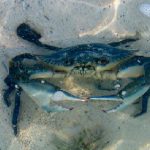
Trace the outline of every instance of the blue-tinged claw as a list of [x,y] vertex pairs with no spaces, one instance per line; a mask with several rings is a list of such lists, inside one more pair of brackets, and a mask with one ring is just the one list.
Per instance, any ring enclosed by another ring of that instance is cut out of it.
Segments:
[[145,65],[149,62],[149,58],[147,58],[140,56],[135,56],[135,57],[130,60],[129,60],[121,65],[119,69],[117,74],[117,78],[137,78],[145,75],[145,70],[146,72]]
[[111,95],[107,96],[108,95],[104,96],[92,96],[88,98],[91,100],[92,100],[99,101],[97,100],[106,101],[122,101],[124,100],[120,97],[115,95]]
[[144,85],[142,86],[137,86],[135,87],[134,85],[134,89],[131,90],[130,88],[129,91],[125,92],[127,91],[121,91],[121,95],[122,93],[121,97],[123,98],[123,103],[118,105],[118,106],[112,109],[106,111],[109,113],[110,112],[115,112],[121,110],[125,108],[136,101],[137,99],[141,97],[149,90],[150,86],[150,85]]
[[[113,108],[108,110],[104,110],[104,112],[110,113],[111,112],[115,112],[121,110],[125,108],[129,105],[135,102],[136,100],[144,95],[149,90],[150,86],[149,84],[147,85],[143,82],[146,82],[143,79],[143,78],[136,81],[132,82],[129,84],[122,90],[116,95],[102,96],[97,96],[93,97],[95,96],[88,98],[91,100],[98,100],[107,101],[105,100],[112,101],[121,101],[122,103]],[[145,111],[145,105],[147,105],[143,102],[144,107],[143,106],[143,111]]]
[[[44,81],[45,82],[41,82],[36,80],[30,80],[30,82],[28,82],[22,83],[24,82],[19,83],[19,85],[23,90],[25,92],[32,98],[35,103],[45,111],[48,112],[57,111],[62,111],[71,110],[71,108],[66,108],[57,105],[57,102],[64,101],[79,101],[83,102],[87,100],[81,98],[77,96],[75,96],[65,91],[64,91],[57,87],[51,84]],[[51,105],[54,103],[56,105]]]

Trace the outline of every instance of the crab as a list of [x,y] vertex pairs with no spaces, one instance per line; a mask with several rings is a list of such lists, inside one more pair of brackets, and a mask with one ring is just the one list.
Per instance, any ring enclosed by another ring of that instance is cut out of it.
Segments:
[[[75,46],[65,48],[61,48],[44,44],[40,42],[41,35],[27,24],[23,23],[18,26],[16,31],[18,36],[43,48],[46,48],[55,51],[55,52],[49,55],[38,55],[27,53],[22,54],[18,55],[11,59],[9,66],[9,72],[8,76],[4,80],[8,87],[4,92],[3,96],[5,104],[8,106],[11,104],[9,98],[11,93],[15,90],[15,104],[13,112],[12,121],[12,125],[15,135],[17,135],[17,125],[19,113],[21,92],[23,91],[37,103],[39,107],[43,110],[47,112],[56,112],[69,111],[75,108],[71,107],[65,107],[59,104],[59,102],[64,101],[69,101],[80,102],[108,100],[115,101],[120,101],[121,103],[116,107],[109,110],[105,110],[105,112],[114,112],[122,109],[131,104],[135,102],[138,98],[143,97],[142,102],[142,109],[140,113],[136,114],[136,117],[146,112],[150,86],[149,82],[150,59],[142,56],[137,56],[136,53],[137,51],[124,50],[117,48],[120,44],[124,44],[130,42],[138,40],[136,39],[126,39],[119,42],[115,42],[107,44],[96,43],[88,44],[83,44]],[[128,84],[115,95],[97,96],[82,97],[78,96],[66,91],[51,83],[46,79],[61,78],[59,77],[66,78],[69,76],[87,78],[94,78],[100,80],[123,80],[127,78],[131,79],[131,82]]]

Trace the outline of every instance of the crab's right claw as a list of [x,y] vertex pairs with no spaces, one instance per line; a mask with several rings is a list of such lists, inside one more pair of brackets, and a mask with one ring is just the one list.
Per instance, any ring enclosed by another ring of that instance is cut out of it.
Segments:
[[107,96],[93,96],[89,97],[90,100],[95,101],[99,100],[102,101],[122,101],[124,100],[120,97],[116,95],[107,95],[109,96],[105,95]]
[[77,96],[75,96],[65,91],[64,91],[57,87],[51,84],[46,82],[42,82],[35,80],[30,80],[30,82],[26,83],[19,83],[20,87],[33,99],[33,101],[39,105],[44,111],[49,112],[57,112],[69,110],[72,110],[72,107],[70,108],[63,107],[58,105],[59,104],[55,102],[66,101],[79,101],[83,102],[87,100],[81,98]]

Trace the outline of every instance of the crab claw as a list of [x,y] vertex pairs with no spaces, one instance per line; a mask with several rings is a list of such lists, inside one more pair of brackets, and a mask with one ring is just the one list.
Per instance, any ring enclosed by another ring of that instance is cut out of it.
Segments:
[[94,96],[88,98],[91,100],[98,100],[105,101],[103,100],[114,101],[121,101],[122,103],[113,108],[108,110],[104,110],[104,112],[110,113],[111,112],[115,112],[121,110],[125,108],[129,105],[133,103],[139,98],[143,96],[145,94],[146,94],[150,87],[150,85],[147,85],[142,82],[145,81],[140,79],[137,81],[132,82],[128,85],[116,95],[102,96]]
[[145,74],[146,69],[144,68],[145,64],[147,64],[149,62],[149,58],[147,58],[140,56],[135,56],[134,58],[128,61],[121,65],[119,69],[117,74],[117,78],[136,78],[144,76]]
[[38,104],[41,108],[47,112],[56,112],[61,111],[72,110],[72,107],[70,108],[63,107],[55,104],[58,104],[55,102],[64,101],[79,101],[83,102],[87,100],[85,100],[80,98],[81,97],[75,96],[73,95],[65,91],[64,91],[53,85],[44,81],[30,80],[32,81],[28,82],[22,83],[24,82],[19,83],[19,85],[27,95],[33,99],[34,102]]
[[124,100],[120,97],[115,95],[111,95],[107,96],[92,96],[88,99],[92,100],[96,100],[95,101],[99,100],[104,101],[122,101]]

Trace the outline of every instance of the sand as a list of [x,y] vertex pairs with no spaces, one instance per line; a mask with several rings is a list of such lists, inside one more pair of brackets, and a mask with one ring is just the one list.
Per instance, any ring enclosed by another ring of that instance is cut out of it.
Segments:
[[[3,81],[8,72],[8,63],[11,58],[17,55],[25,52],[40,53],[46,53],[47,51],[37,47],[17,37],[15,31],[19,24],[25,22],[29,24],[42,34],[41,42],[60,47],[65,47],[83,43],[90,43],[95,42],[108,43],[114,41],[118,41],[127,37],[139,36],[140,40],[131,44],[130,49],[138,49],[142,55],[149,55],[150,41],[149,34],[150,36],[150,18],[147,16],[141,13],[139,7],[145,3],[150,3],[149,0],[73,0],[36,0],[1,0],[0,3],[0,91],[1,89],[0,98],[0,150],[76,150],[150,150],[150,108],[145,115],[134,119],[131,115],[140,110],[140,106],[138,104],[129,106],[128,108],[120,112],[108,114],[102,113],[102,109],[110,108],[117,104],[113,102],[100,102],[87,104],[85,103],[78,103],[73,105],[77,108],[71,112],[55,113],[49,114],[44,112],[24,93],[22,94],[21,103],[22,101],[19,122],[19,133],[17,137],[14,136],[11,126],[11,119],[13,107],[14,97],[11,97],[12,103],[11,107],[8,108],[4,105],[2,96],[3,90],[6,86]],[[93,87],[90,92],[94,92]]]

